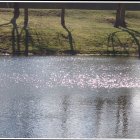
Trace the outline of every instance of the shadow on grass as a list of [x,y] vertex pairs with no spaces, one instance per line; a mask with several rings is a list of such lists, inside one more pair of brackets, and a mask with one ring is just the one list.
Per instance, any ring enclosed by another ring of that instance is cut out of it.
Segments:
[[[140,44],[139,40],[140,36],[140,32],[136,31],[132,29],[126,28],[120,28],[119,27],[120,31],[112,32],[114,33],[109,34],[107,44],[108,48],[107,46],[107,54],[113,54],[115,56],[118,54],[124,54],[129,56],[130,54],[129,49],[131,49],[133,45],[137,47],[138,51],[139,59],[140,57]],[[131,42],[131,46],[126,40],[126,42],[122,42],[120,37],[119,37],[118,33],[122,33],[123,32],[128,33],[130,35],[129,42],[131,39],[132,44]],[[115,47],[116,48],[118,47],[123,48],[123,52],[119,51],[116,51]],[[112,51],[109,50],[109,47],[112,47]]]
[[[114,48],[119,47],[123,48],[123,53],[129,55],[129,53],[127,49],[126,50],[127,46],[126,43],[122,43],[120,37],[119,39],[118,33],[123,32],[121,31],[118,31],[114,32],[110,34],[109,34],[107,42],[108,46],[107,44],[107,54],[113,54],[113,56],[117,56],[115,55],[122,53],[119,51],[114,50],[116,49]],[[109,47],[112,47],[112,50],[109,50]]]
[[[0,26],[1,27],[9,26],[11,23],[13,25],[11,33],[12,34],[11,38],[13,39],[11,39],[12,43],[12,53],[13,55],[18,54],[19,54],[20,50],[19,37],[18,27],[16,23],[17,18],[18,20],[19,14],[16,10],[16,15],[13,16],[10,22],[2,24]],[[18,51],[16,51],[16,43],[18,46]],[[14,12],[15,14],[15,11]]]
[[[17,3],[15,3],[14,6],[14,10],[13,14],[14,13],[12,18],[10,22],[6,23],[0,25],[0,27],[6,26],[12,24],[13,27],[12,28],[11,34],[12,48],[12,54],[15,55],[20,55],[22,53],[26,55],[28,55],[29,41],[28,37],[29,39],[28,23],[28,8],[25,8],[24,11],[24,25],[21,30],[21,31],[20,33],[19,28],[16,22],[20,15],[19,7]],[[23,33],[25,34],[25,40],[23,41],[25,45],[25,49],[24,52],[21,52],[21,41]]]
[[133,40],[137,46],[138,48],[138,54],[140,59],[140,41],[139,43],[140,36],[140,32],[136,31],[132,29],[126,28],[122,28],[122,31],[124,31],[128,33],[130,35],[132,35],[130,36],[134,39]]
[[[13,25],[13,28],[11,33],[12,35],[12,51],[13,55],[20,55],[20,35],[18,29],[18,27],[16,23],[16,19],[12,19],[12,21],[11,21]],[[17,49],[16,51],[16,47],[17,45]]]
[[35,55],[54,55],[58,53],[58,49],[56,48],[51,48],[47,47],[49,46],[49,41],[46,37],[46,35],[42,32],[37,32],[35,29],[32,34],[31,36],[30,34],[30,41],[32,48],[33,48],[31,52]]
[[68,34],[69,43],[70,47],[70,50],[65,51],[66,54],[69,54],[74,55],[78,52],[74,50],[74,47],[72,34],[68,28],[66,27],[65,22],[65,9],[62,9],[61,12],[61,24],[64,29],[65,29]]
[[12,23],[10,22],[2,24],[1,23],[0,27],[7,26],[5,25],[10,25]]
[[[15,55],[19,55],[23,54],[27,56],[28,56],[29,50],[29,42],[31,46],[32,44],[33,49],[29,51],[32,52],[30,53],[41,55],[53,55],[58,53],[59,52],[62,54],[67,54],[74,55],[79,52],[77,51],[75,51],[74,48],[74,41],[72,35],[72,34],[68,28],[66,27],[65,22],[65,20],[64,23],[60,22],[62,23],[62,27],[64,28],[68,35],[64,38],[69,40],[70,49],[66,50],[61,50],[63,51],[58,50],[58,48],[50,48],[48,47],[49,43],[49,40],[46,40],[46,38],[43,38],[43,32],[39,33],[35,31],[35,34],[31,34],[31,33],[28,27],[28,10],[26,7],[24,10],[24,24],[22,28],[19,27],[17,23],[17,21],[20,15],[19,5],[16,3],[15,2],[14,7],[13,16],[10,22],[2,24],[0,26],[1,27],[7,26],[11,24],[12,26],[11,34],[12,54]],[[65,11],[63,8],[61,15],[64,21]],[[21,44],[24,43],[25,48],[24,52],[23,49],[21,48]]]

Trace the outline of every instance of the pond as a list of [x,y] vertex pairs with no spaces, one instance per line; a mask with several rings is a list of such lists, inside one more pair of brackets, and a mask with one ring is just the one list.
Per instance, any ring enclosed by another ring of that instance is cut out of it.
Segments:
[[120,57],[98,57],[76,56],[60,56],[34,57],[11,57],[0,57],[0,137],[12,138],[140,138],[140,60],[136,58]]

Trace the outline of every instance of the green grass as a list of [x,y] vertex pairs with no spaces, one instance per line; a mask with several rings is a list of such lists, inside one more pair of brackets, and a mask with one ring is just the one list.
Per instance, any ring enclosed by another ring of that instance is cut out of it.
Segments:
[[[126,19],[128,30],[125,30],[114,28],[113,25],[115,21],[115,11],[111,11],[79,10],[66,10],[66,15],[65,19],[67,28],[71,31],[73,38],[74,49],[81,54],[118,54],[135,55],[137,54],[138,46],[139,44],[135,41],[134,36],[139,42],[140,36],[140,12],[136,12],[128,11],[126,13]],[[35,54],[43,55],[44,54],[62,54],[70,49],[69,41],[67,36],[67,32],[63,28],[60,23],[60,18],[61,10],[35,10],[31,9],[33,10],[29,10],[29,31],[30,35],[29,52]],[[0,52],[3,53],[3,52],[12,53],[12,39],[11,35],[12,29],[12,25],[11,24],[4,26],[0,26]],[[12,9],[0,9],[0,25],[9,22],[12,17],[13,11]],[[23,26],[23,12],[21,9],[21,15],[17,21],[18,27],[19,33]],[[25,33],[23,32],[20,43],[21,47],[21,51],[24,51],[25,45]],[[130,31],[131,28],[135,31]]]

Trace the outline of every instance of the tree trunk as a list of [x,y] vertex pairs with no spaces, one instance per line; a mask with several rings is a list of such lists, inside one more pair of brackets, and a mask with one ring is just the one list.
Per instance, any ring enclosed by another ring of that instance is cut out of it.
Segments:
[[25,8],[24,11],[24,23],[25,37],[25,51],[24,53],[27,57],[28,55],[28,48],[29,40],[28,35],[29,37],[28,26],[28,8]]
[[69,42],[71,51],[71,54],[74,55],[74,51],[73,40],[72,35],[68,28],[66,27],[65,22],[65,10],[64,7],[61,11],[61,24],[63,28],[67,31],[68,35]]
[[126,28],[125,15],[125,6],[122,2],[121,4],[118,4],[118,6],[116,16],[116,20],[114,26],[114,27],[119,28],[117,27],[122,27]]
[[28,25],[28,8],[24,8],[24,27],[26,28]]
[[61,11],[61,24],[64,28],[65,26],[65,11],[64,7]]
[[18,3],[14,3],[14,7],[13,18],[12,17],[11,22],[15,28],[16,25],[16,21],[18,18],[20,14],[19,8],[19,4]]
[[[19,7],[18,3],[14,3],[14,10],[13,14],[14,14],[12,19],[11,22],[13,24],[12,37],[12,44],[13,54],[17,53],[16,52],[15,45],[16,47],[16,43],[17,41],[17,45],[18,55],[20,52],[20,40],[18,31],[16,21],[18,18],[20,14]],[[18,37],[15,37],[16,36]]]

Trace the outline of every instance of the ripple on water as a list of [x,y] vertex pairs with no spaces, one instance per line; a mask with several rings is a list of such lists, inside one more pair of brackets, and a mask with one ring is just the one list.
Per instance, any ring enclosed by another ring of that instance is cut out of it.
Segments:
[[16,84],[20,83],[25,84],[29,84],[37,88],[54,87],[59,86],[63,86],[71,88],[75,87],[84,88],[120,88],[124,87],[131,88],[140,87],[140,65],[137,60],[127,60],[125,57],[123,61],[119,61],[119,64],[117,59],[112,59],[112,61],[108,58],[100,58],[83,57],[85,58],[77,57],[46,57],[48,58],[42,57],[34,57],[29,59],[27,58],[16,58],[11,60],[10,58],[8,59],[5,58],[0,61],[0,77],[1,87],[6,86],[7,86],[7,81],[10,83]]

